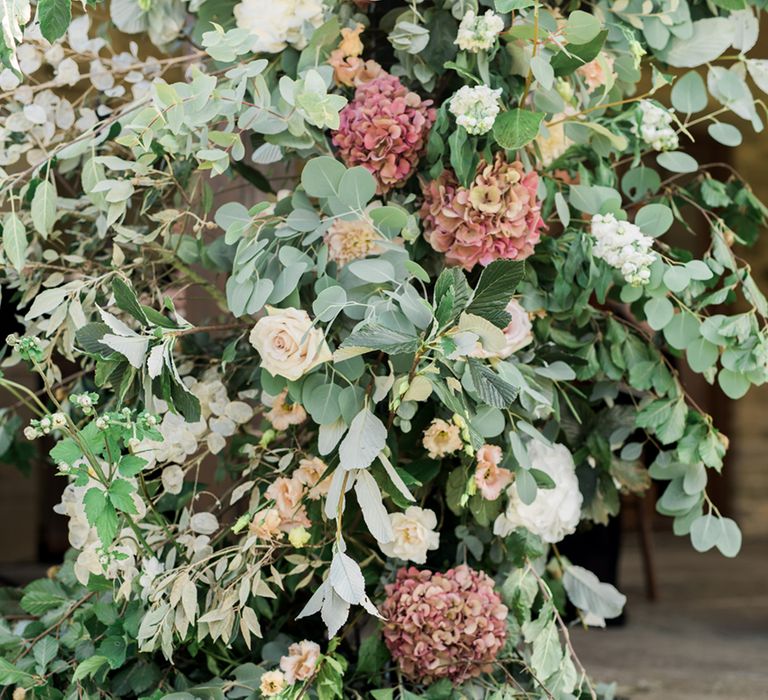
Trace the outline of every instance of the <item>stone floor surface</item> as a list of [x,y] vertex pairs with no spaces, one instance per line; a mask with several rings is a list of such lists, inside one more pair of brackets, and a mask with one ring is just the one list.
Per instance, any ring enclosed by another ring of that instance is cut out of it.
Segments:
[[658,578],[658,601],[646,600],[640,554],[632,535],[627,536],[621,564],[620,588],[628,597],[626,625],[618,628],[573,630],[572,637],[576,651],[591,675],[599,681],[617,681],[619,697],[629,700],[768,700],[768,539],[747,539],[737,559],[726,559],[716,552],[698,553],[691,548],[689,540],[656,533],[654,537],[655,567]]

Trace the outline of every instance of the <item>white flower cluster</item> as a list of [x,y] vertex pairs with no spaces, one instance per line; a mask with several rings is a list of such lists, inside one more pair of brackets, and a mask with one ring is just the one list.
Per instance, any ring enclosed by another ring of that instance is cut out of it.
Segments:
[[497,36],[504,28],[504,23],[502,18],[491,10],[486,11],[484,15],[476,16],[475,12],[470,10],[464,16],[460,24],[455,43],[463,50],[475,53],[492,48]]
[[[43,38],[38,23],[27,25],[22,42],[16,49],[22,76],[32,79],[24,82],[8,67],[0,71],[0,90],[7,94],[4,105],[7,113],[0,121],[0,167],[12,165],[24,158],[29,165],[36,165],[48,158],[53,146],[67,140],[71,135],[86,132],[114,110],[107,102],[116,98],[141,99],[151,88],[151,80],[161,72],[161,64],[155,59],[139,59],[137,45],[132,43],[131,50],[104,56],[100,54],[109,46],[103,38],[89,38],[90,20],[86,14],[72,20],[64,40],[51,44]],[[85,102],[79,100],[73,104],[69,99],[69,89],[85,79],[91,84],[93,97]],[[53,79],[38,75],[38,71],[53,74]]]
[[188,376],[184,381],[190,392],[198,398],[201,406],[201,419],[193,423],[187,422],[181,415],[168,411],[168,406],[158,400],[158,412],[164,414],[158,427],[163,439],[156,441],[146,439],[133,445],[133,453],[148,461],[147,469],[159,463],[167,465],[162,473],[162,483],[167,493],[178,494],[183,486],[184,472],[181,466],[198,451],[200,444],[204,442],[211,453],[216,454],[225,447],[227,437],[234,435],[237,427],[250,421],[253,416],[253,409],[243,401],[230,401],[224,384],[217,378],[204,377],[202,382]]
[[24,434],[27,440],[34,440],[44,435],[48,435],[53,430],[59,430],[64,429],[67,425],[67,420],[65,414],[58,412],[53,414],[46,416],[39,420],[33,419],[30,423],[24,430]]
[[595,256],[603,260],[613,267],[620,270],[626,281],[634,286],[646,284],[650,278],[650,267],[657,257],[652,248],[654,239],[643,234],[639,227],[626,221],[618,221],[613,214],[602,215],[597,214],[592,217],[591,232],[594,241],[593,252]]
[[679,138],[672,125],[673,117],[669,111],[648,100],[640,100],[639,107],[641,114],[641,121],[638,129],[634,131],[650,146],[657,151],[675,150],[679,144]]
[[494,90],[484,85],[472,87],[463,85],[450,99],[449,109],[456,118],[457,125],[464,127],[468,133],[478,135],[485,134],[491,129],[500,110],[498,99],[502,91],[498,89]]
[[320,0],[244,0],[234,7],[234,15],[238,28],[248,30],[253,37],[252,50],[257,53],[278,53],[290,45],[298,49],[304,49],[313,29],[318,27],[323,23],[325,8],[324,3]]

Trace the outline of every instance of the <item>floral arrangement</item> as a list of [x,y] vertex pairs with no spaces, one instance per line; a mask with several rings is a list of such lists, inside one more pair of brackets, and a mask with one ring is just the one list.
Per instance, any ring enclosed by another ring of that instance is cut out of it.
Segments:
[[738,147],[744,128],[764,128],[753,89],[768,90],[768,62],[749,56],[758,36],[758,3],[630,0],[565,5],[527,0],[194,0],[117,0],[74,16],[66,0],[10,0],[2,5],[0,177],[3,302],[16,313],[20,330],[8,337],[2,365],[27,367],[41,387],[0,376],[15,404],[0,414],[2,460],[23,463],[39,448],[60,476],[71,549],[61,567],[0,601],[0,696],[48,698],[428,698],[612,698],[614,686],[594,682],[574,654],[569,624],[600,625],[622,613],[624,595],[560,553],[560,540],[617,515],[623,495],[645,493],[653,480],[664,483],[657,507],[698,550],[736,556],[742,535],[707,494],[708,477],[722,469],[728,441],[689,395],[679,370],[684,366],[735,399],[768,379],[768,306],[744,260],[768,213],[737,173],[721,164],[699,164],[689,151],[695,137]]

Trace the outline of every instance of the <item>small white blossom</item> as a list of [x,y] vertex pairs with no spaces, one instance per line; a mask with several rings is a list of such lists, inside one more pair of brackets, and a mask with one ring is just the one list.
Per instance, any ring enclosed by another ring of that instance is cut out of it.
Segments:
[[52,427],[55,429],[60,429],[66,427],[67,422],[65,414],[61,413],[52,414],[51,419]]
[[449,109],[456,118],[457,124],[464,127],[468,133],[478,135],[485,134],[491,129],[500,109],[498,99],[501,93],[501,89],[493,90],[486,85],[473,87],[463,86],[450,98]]
[[32,426],[26,426],[24,429],[24,435],[27,440],[34,440],[40,437],[40,431],[36,428]]
[[643,234],[639,227],[626,221],[618,221],[613,214],[602,215],[596,214],[592,218],[591,233],[594,240],[593,251],[594,255],[620,271],[628,283],[635,286],[646,284],[650,278],[650,267],[658,256],[652,251],[653,239]]
[[487,10],[484,15],[478,16],[471,9],[464,16],[460,24],[455,43],[463,50],[475,53],[492,48],[498,34],[504,29],[504,23],[502,18],[491,10]]
[[641,121],[639,127],[635,127],[635,133],[641,137],[643,141],[657,151],[675,150],[679,144],[679,137],[672,126],[673,120],[672,113],[649,100],[641,100],[639,104],[641,115]]

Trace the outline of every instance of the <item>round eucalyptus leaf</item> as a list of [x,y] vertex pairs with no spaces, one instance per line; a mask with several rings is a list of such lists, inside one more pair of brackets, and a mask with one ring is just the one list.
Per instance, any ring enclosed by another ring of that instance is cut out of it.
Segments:
[[679,151],[661,152],[657,157],[657,163],[669,171],[677,173],[690,173],[695,172],[698,168],[698,163],[693,157],[686,153]]
[[701,373],[713,366],[717,360],[719,354],[718,347],[704,338],[699,338],[689,345],[686,351],[686,357],[688,364],[693,371]]
[[693,315],[687,312],[682,312],[675,315],[671,321],[663,329],[664,336],[668,343],[675,349],[684,350],[695,340],[699,337],[699,322]]
[[718,383],[720,387],[727,396],[732,399],[738,399],[746,394],[750,386],[749,380],[741,373],[724,368],[718,373]]
[[675,293],[682,292],[690,283],[692,277],[685,266],[669,266],[665,272],[663,279],[664,283],[669,290]]
[[667,297],[661,296],[650,299],[645,303],[644,308],[648,323],[654,331],[660,331],[670,322],[674,315],[674,307]]
[[657,237],[665,233],[671,226],[674,219],[672,211],[668,206],[657,203],[652,203],[641,208],[637,213],[635,219],[635,223],[645,235]]
[[694,71],[690,71],[675,81],[671,93],[671,101],[674,108],[678,111],[687,114],[691,114],[704,110],[707,105],[707,93],[704,81],[698,72]]
[[743,138],[739,129],[731,124],[721,123],[715,123],[708,126],[708,133],[713,139],[724,145],[731,147],[739,146],[742,142]]

